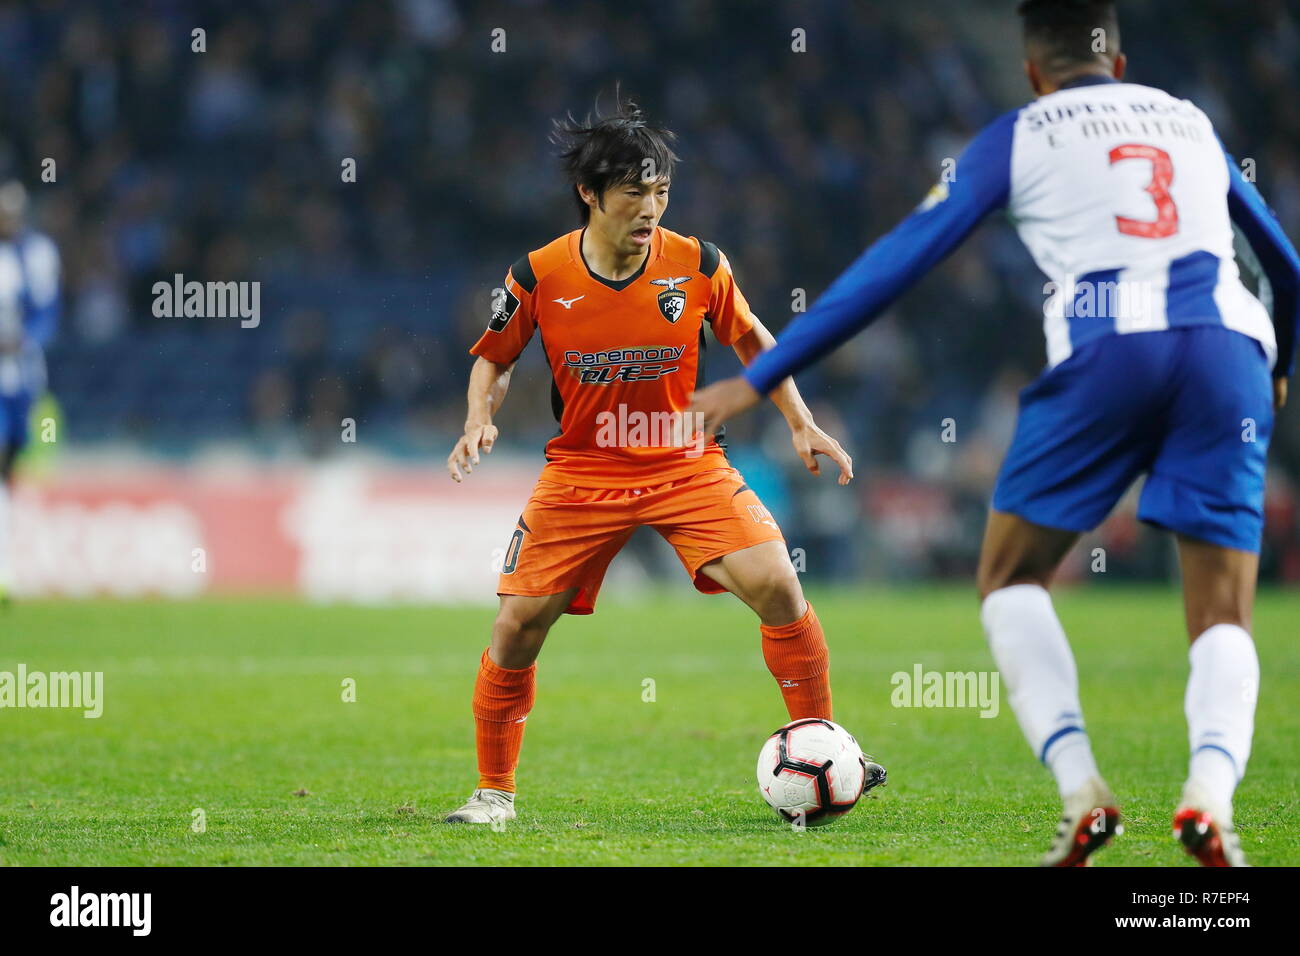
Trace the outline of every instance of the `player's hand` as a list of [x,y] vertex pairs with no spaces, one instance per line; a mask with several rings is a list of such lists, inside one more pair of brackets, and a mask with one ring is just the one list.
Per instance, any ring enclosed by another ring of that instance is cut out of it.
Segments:
[[763,398],[741,377],[732,377],[693,393],[688,412],[700,417],[700,427],[708,438],[713,437],[726,420],[757,405]]
[[492,424],[473,425],[467,423],[465,433],[457,442],[447,461],[447,470],[452,479],[457,482],[463,482],[465,477],[472,473],[473,466],[480,463],[480,451],[485,454],[491,452],[498,435],[498,429]]
[[1285,406],[1288,395],[1288,378],[1285,376],[1278,376],[1273,379],[1274,402],[1275,410],[1280,410]]
[[847,484],[853,479],[852,459],[839,443],[810,421],[804,425],[792,428],[792,442],[797,453],[809,471],[816,475],[820,475],[820,465],[816,458],[817,455],[825,455],[838,465],[840,472],[838,483],[842,486]]

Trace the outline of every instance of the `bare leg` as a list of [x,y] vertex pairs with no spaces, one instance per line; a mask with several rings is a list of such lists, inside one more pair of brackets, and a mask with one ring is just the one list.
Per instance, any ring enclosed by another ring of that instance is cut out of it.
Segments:
[[832,716],[828,650],[823,630],[814,610],[805,599],[798,579],[782,541],[769,541],[729,554],[702,567],[702,572],[737,596],[759,615],[764,658],[779,687],[791,719],[814,717],[830,720]]
[[977,576],[977,583],[981,599],[987,598],[992,592],[1015,584],[1035,584],[1046,589],[1064,557],[1076,542],[1078,535],[1074,532],[1035,525],[1015,515],[991,510],[982,546]]
[[1188,637],[1193,642],[1211,627],[1218,624],[1231,624],[1250,632],[1258,571],[1258,554],[1222,547],[1179,535],[1178,540],[1179,557],[1183,580],[1183,591]]
[[728,554],[701,567],[700,571],[738,597],[757,614],[764,625],[775,627],[791,623],[803,616],[807,606],[798,578],[782,541],[769,541]]
[[514,595],[502,595],[499,610],[493,626],[489,656],[499,667],[515,670],[529,667],[536,659],[551,627],[572,601],[578,589],[574,588],[558,594],[538,597]]

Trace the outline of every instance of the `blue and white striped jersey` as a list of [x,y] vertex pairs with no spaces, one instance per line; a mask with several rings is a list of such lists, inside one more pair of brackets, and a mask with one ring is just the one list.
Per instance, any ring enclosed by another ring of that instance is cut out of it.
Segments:
[[[783,331],[775,348],[757,357],[745,378],[762,394],[828,352],[869,323],[912,284],[962,242],[988,213],[1003,207],[1047,279],[1044,321],[1049,367],[1060,363],[1086,342],[1102,336],[1201,325],[1225,325],[1259,341],[1280,374],[1291,372],[1300,299],[1300,259],[1262,198],[1221,145],[1207,116],[1191,103],[1152,88],[1090,75],[991,122],[959,157],[950,181],[940,182],[916,211],[862,254],[808,310]],[[1243,231],[1267,277],[1273,293],[1273,318],[1241,281],[1233,252],[1233,223]]]
[[44,349],[53,337],[58,318],[60,299],[60,261],[56,245],[44,234],[28,231],[10,240],[0,240],[0,396],[41,392],[45,386]]

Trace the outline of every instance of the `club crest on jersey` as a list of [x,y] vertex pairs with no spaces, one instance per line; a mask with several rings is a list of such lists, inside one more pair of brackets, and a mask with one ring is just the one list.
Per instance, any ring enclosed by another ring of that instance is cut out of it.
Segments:
[[671,323],[675,324],[685,312],[686,298],[685,292],[677,288],[678,285],[690,280],[691,276],[680,276],[649,280],[654,285],[660,285],[668,287],[662,292],[657,297],[659,307],[663,316]]
[[919,210],[923,212],[929,211],[941,203],[945,202],[949,198],[950,192],[947,182],[941,181],[933,186],[919,206]]

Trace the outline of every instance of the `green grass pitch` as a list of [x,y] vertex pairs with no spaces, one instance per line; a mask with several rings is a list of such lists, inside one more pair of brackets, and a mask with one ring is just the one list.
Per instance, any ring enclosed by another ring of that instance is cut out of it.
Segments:
[[[30,603],[0,615],[0,670],[103,670],[105,708],[97,721],[70,710],[0,709],[0,862],[11,865],[552,864],[685,865],[1030,864],[1044,850],[1059,813],[1054,785],[1028,751],[1004,698],[999,716],[982,720],[975,710],[894,708],[890,678],[896,671],[992,669],[969,588],[813,593],[829,638],[837,718],[890,770],[890,785],[833,825],[800,833],[781,823],[758,798],[754,761],[764,737],[786,720],[778,691],[762,664],[756,620],[735,600],[672,589],[631,603],[604,602],[593,618],[562,618],[541,658],[537,706],[529,722],[520,772],[519,819],[503,832],[439,824],[475,785],[473,730],[467,701],[492,615],[491,609],[317,607],[268,601]],[[1057,606],[1078,654],[1083,702],[1098,759],[1126,810],[1127,832],[1097,858],[1098,865],[1192,865],[1169,837],[1169,822],[1186,767],[1186,733],[1181,707],[1188,660],[1176,592],[1111,587],[1062,593]],[[1264,672],[1254,753],[1236,805],[1244,847],[1256,865],[1300,864],[1300,648],[1294,640],[1300,593],[1262,594],[1255,623]],[[355,680],[356,702],[342,700],[346,678]],[[207,827],[195,833],[194,810],[202,810]]]

